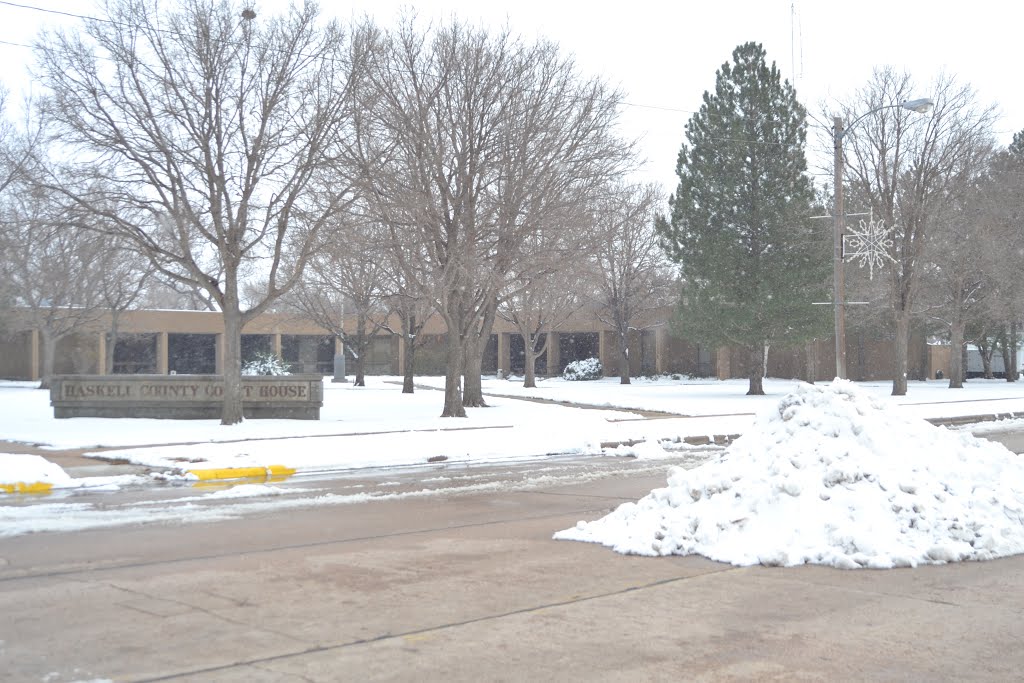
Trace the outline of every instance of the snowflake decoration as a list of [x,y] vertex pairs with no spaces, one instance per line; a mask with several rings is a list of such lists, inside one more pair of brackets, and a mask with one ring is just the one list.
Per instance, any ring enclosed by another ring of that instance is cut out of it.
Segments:
[[859,229],[849,227],[848,234],[843,237],[844,258],[859,259],[859,267],[867,265],[869,269],[869,279],[873,279],[873,271],[876,266],[880,268],[884,265],[886,260],[896,263],[890,254],[894,243],[890,236],[892,229],[885,227],[883,221],[877,221],[872,220],[865,222],[862,218],[859,222]]

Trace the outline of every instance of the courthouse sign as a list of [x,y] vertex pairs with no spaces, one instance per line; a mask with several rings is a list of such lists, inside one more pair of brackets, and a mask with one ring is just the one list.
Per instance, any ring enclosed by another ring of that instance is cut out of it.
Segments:
[[[220,418],[224,391],[223,377],[217,375],[63,375],[54,377],[51,386],[51,403],[56,418],[84,417],[134,417],[180,419],[211,419]],[[318,419],[323,402],[323,381],[320,375],[287,375],[283,376],[242,376],[243,416],[251,418]]]

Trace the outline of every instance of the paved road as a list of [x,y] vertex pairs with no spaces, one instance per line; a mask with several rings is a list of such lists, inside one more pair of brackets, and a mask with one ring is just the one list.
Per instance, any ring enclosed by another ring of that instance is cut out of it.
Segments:
[[1024,432],[1014,432],[1003,432],[983,435],[985,438],[999,442],[1015,453],[1019,454],[1024,453]]
[[[821,568],[736,568],[695,557],[647,558],[622,556],[595,545],[551,541],[551,533],[582,518],[591,519],[664,483],[664,473],[617,463],[574,484],[555,472],[546,484],[536,470],[515,484],[512,477],[477,470],[461,474],[481,477],[430,495],[398,497],[344,505],[313,505],[197,524],[151,524],[69,533],[39,533],[0,540],[0,680],[54,682],[106,678],[119,681],[566,680],[1012,680],[1024,669],[1024,558],[909,570],[843,571]],[[427,476],[369,476],[317,482],[315,486],[415,490]],[[137,501],[109,498],[107,505],[138,505],[153,492],[139,492]],[[185,491],[167,489],[165,495],[186,506]]]

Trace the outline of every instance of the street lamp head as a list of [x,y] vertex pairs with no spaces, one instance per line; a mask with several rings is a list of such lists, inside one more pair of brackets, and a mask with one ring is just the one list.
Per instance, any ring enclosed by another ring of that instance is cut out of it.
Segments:
[[928,113],[934,106],[934,101],[928,98],[921,98],[908,101],[902,103],[901,108],[918,113]]

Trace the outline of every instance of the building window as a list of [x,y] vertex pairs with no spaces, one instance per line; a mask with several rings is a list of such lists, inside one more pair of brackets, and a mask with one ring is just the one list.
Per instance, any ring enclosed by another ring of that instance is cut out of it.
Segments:
[[168,370],[174,374],[216,374],[216,334],[180,334],[170,333],[168,337]]
[[157,370],[157,335],[153,333],[142,333],[138,334],[122,334],[118,336],[114,349],[112,374],[155,374]]
[[600,348],[599,333],[559,333],[559,373],[562,373],[569,363],[590,358],[599,358]]
[[333,374],[334,338],[329,335],[281,335],[281,354],[283,362],[289,367],[289,372],[296,374]]
[[241,337],[241,361],[243,366],[247,363],[257,360],[258,357],[271,355],[273,352],[273,339],[272,335],[260,334],[243,334]]

